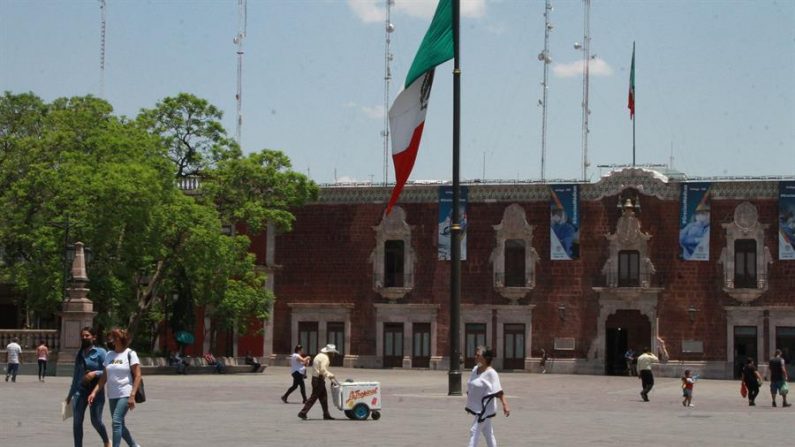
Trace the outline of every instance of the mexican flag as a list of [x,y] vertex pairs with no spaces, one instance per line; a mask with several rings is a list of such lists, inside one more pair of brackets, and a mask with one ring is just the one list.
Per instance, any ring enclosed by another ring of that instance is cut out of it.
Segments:
[[628,107],[630,111],[630,118],[633,119],[635,112],[635,45],[633,41],[633,49],[631,65],[630,78],[629,84],[628,103]]
[[389,121],[392,137],[392,154],[395,171],[396,183],[387,206],[386,213],[390,213],[400,194],[409,176],[415,162],[425,122],[425,118],[433,80],[435,67],[454,57],[454,51],[452,17],[452,0],[440,0],[431,24],[419,48],[410,68],[404,85],[389,110]]

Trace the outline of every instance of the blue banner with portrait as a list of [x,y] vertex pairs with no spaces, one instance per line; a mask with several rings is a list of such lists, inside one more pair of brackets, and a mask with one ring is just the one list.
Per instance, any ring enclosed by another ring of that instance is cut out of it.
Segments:
[[[440,186],[439,192],[438,242],[437,251],[439,260],[451,260],[451,255],[452,237],[450,229],[452,222],[453,200],[453,188],[450,186]],[[461,254],[460,258],[462,261],[466,260],[467,234],[467,225],[468,223],[466,210],[467,206],[468,188],[465,186],[460,187],[459,204],[459,214],[462,231],[460,240]]]
[[779,260],[795,260],[795,181],[779,182]]
[[681,259],[689,261],[709,261],[710,227],[710,191],[711,183],[704,182],[700,183],[685,183],[681,185],[680,206],[680,228],[679,239]]
[[550,187],[551,194],[550,207],[550,252],[551,260],[571,260],[578,259],[579,255],[580,220],[579,201],[579,185],[572,184],[570,185],[554,185]]

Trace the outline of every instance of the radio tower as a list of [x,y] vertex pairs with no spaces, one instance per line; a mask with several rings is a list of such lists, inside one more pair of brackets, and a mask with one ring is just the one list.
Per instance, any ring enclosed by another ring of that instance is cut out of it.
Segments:
[[587,182],[588,154],[589,120],[590,111],[589,106],[589,66],[591,57],[590,52],[590,0],[584,0],[584,34],[582,47],[583,55],[583,91],[582,114],[582,180]]
[[238,18],[238,34],[234,37],[233,41],[237,46],[237,87],[236,100],[237,104],[236,109],[237,113],[236,120],[236,140],[242,151],[241,130],[242,132],[242,71],[243,53],[243,40],[246,36],[247,14],[247,9],[246,0],[238,0],[239,17]]
[[101,20],[101,35],[100,58],[100,97],[103,98],[105,97],[104,89],[105,87],[105,53],[106,31],[106,11],[107,9],[106,0],[100,0]]
[[384,127],[381,133],[383,138],[383,182],[386,187],[388,183],[389,147],[390,132],[389,127],[389,119],[388,115],[390,94],[391,76],[391,62],[393,58],[391,51],[391,34],[395,29],[394,25],[391,21],[391,7],[394,3],[394,0],[385,0],[386,4],[385,35],[385,54],[384,97],[384,109],[385,113],[384,120]]
[[550,21],[550,14],[553,9],[550,3],[550,0],[546,0],[544,13],[545,21],[545,31],[544,50],[538,56],[538,60],[544,64],[542,88],[542,98],[539,103],[542,107],[542,127],[541,150],[541,182],[545,181],[546,136],[547,132],[547,105],[548,83],[548,76],[549,66],[552,60],[549,51],[549,36],[553,26]]

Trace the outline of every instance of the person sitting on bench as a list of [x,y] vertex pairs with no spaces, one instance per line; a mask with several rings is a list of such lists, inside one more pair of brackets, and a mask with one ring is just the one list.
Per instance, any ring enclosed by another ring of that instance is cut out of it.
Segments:
[[224,372],[224,368],[222,363],[215,358],[212,353],[208,352],[204,354],[204,358],[207,364],[215,367],[215,372],[219,374],[223,373]]
[[252,372],[260,372],[261,370],[262,365],[258,362],[257,358],[252,356],[250,351],[246,352],[245,360],[244,360],[246,365],[251,365],[252,367]]

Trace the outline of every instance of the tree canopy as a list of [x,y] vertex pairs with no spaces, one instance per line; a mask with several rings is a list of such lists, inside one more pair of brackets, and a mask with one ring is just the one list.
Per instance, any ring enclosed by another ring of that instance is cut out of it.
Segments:
[[[54,315],[64,298],[68,267],[65,254],[67,245],[79,240],[92,250],[93,258],[88,267],[91,293],[100,326],[120,325],[145,335],[149,323],[161,321],[165,305],[188,312],[195,306],[203,306],[218,327],[236,327],[244,332],[251,320],[266,318],[272,296],[265,286],[264,268],[255,264],[248,236],[222,233],[222,227],[243,224],[251,234],[261,231],[268,222],[288,231],[294,218],[289,209],[317,197],[317,187],[310,179],[291,170],[289,159],[280,151],[262,150],[245,156],[220,124],[221,112],[204,100],[185,93],[160,101],[153,109],[144,109],[135,119],[114,115],[111,104],[92,96],[57,99],[48,103],[31,93],[17,94],[6,92],[0,99],[0,208],[1,281],[14,286],[25,314]],[[189,195],[179,188],[180,178],[197,178],[200,189]],[[190,326],[192,318],[172,314],[171,326]]]

